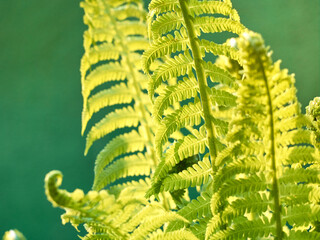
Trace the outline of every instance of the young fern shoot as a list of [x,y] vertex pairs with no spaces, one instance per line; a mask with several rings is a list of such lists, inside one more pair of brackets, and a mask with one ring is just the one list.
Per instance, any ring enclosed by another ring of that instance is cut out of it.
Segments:
[[312,143],[312,133],[305,128],[309,123],[307,118],[300,113],[300,105],[297,101],[293,75],[287,75],[287,70],[280,70],[280,62],[273,63],[260,35],[250,32],[241,35],[237,42],[244,69],[243,78],[238,93],[236,116],[230,123],[230,130],[227,136],[230,146],[234,146],[230,152],[232,158],[221,162],[219,171],[214,178],[214,195],[211,202],[211,209],[213,217],[207,227],[206,239],[263,239],[318,239],[320,235],[315,231],[315,222],[319,220],[320,215],[319,196],[319,154]]

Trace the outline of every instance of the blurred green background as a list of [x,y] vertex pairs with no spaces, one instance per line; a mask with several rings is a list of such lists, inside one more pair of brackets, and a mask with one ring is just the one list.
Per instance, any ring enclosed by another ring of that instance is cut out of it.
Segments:
[[[0,0],[0,84],[0,190],[0,235],[12,228],[20,229],[29,240],[46,239],[77,239],[77,233],[70,225],[62,226],[60,216],[63,211],[53,208],[44,195],[43,182],[46,173],[53,169],[61,170],[65,177],[62,187],[70,191],[76,188],[81,188],[88,192],[93,180],[93,169],[95,156],[99,149],[93,149],[87,158],[83,156],[84,138],[80,136],[80,117],[82,104],[79,67],[82,53],[82,34],[86,27],[82,23],[82,12],[77,1],[56,0],[52,1],[32,0],[25,1],[17,0]],[[282,67],[288,68],[290,73],[296,73],[298,97],[304,108],[310,99],[320,94],[319,58],[320,54],[320,2],[316,0],[301,1],[297,0],[270,0],[266,1],[248,0],[234,0],[234,5],[238,10],[243,22],[247,27],[260,33],[264,36],[267,45],[271,46],[274,52],[273,59],[283,59]]]

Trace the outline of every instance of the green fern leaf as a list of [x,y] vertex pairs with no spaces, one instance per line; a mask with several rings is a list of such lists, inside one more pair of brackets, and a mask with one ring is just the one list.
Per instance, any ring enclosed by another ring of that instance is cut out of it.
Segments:
[[[273,236],[278,239],[290,238],[294,231],[287,228],[286,224],[306,232],[310,230],[308,226],[313,226],[319,217],[318,207],[314,201],[318,198],[312,196],[313,191],[317,196],[316,191],[319,181],[319,169],[317,163],[319,157],[312,144],[312,137],[309,130],[305,128],[307,124],[306,118],[301,116],[296,97],[296,91],[293,85],[294,81],[293,77],[288,75],[286,70],[280,70],[279,63],[273,64],[260,36],[253,33],[245,33],[236,42],[243,60],[244,79],[238,91],[237,110],[237,117],[230,123],[231,129],[226,138],[238,147],[228,150],[228,146],[224,151],[231,154],[226,162],[224,153],[219,161],[227,165],[222,164],[214,180],[214,188],[217,193],[211,204],[211,209],[214,216],[220,216],[212,219],[206,237],[210,239],[229,239],[267,237]],[[233,156],[233,161],[229,158]]]

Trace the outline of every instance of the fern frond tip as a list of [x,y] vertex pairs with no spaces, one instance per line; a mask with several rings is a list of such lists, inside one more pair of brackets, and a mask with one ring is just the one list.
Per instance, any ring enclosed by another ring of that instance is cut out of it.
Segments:
[[57,195],[58,189],[58,188],[62,183],[63,176],[60,170],[53,170],[46,174],[45,179],[45,193],[48,199],[55,207],[58,206],[54,198],[55,195]]

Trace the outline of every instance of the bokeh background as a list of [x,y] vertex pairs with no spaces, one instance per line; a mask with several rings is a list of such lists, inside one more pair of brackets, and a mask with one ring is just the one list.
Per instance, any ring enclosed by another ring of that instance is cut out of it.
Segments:
[[[93,169],[95,156],[99,149],[93,149],[87,157],[83,157],[84,139],[80,134],[80,117],[82,104],[79,67],[82,54],[82,34],[86,27],[82,23],[83,12],[79,7],[79,1],[56,0],[52,1],[34,0],[0,0],[0,146],[0,237],[7,230],[14,228],[21,230],[29,240],[77,239],[77,233],[70,225],[62,226],[60,218],[62,210],[53,208],[44,195],[43,182],[46,173],[53,169],[60,169],[64,174],[63,188],[71,191],[77,187],[89,191],[93,180]],[[299,99],[304,109],[309,100],[320,94],[319,60],[320,56],[320,0],[301,1],[297,0],[270,0],[266,1],[248,0],[234,0],[234,6],[237,8],[243,22],[247,27],[260,33],[264,36],[267,45],[271,46],[274,52],[273,59],[283,59],[282,66],[288,68],[290,73],[295,73]]]

